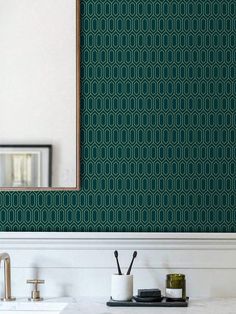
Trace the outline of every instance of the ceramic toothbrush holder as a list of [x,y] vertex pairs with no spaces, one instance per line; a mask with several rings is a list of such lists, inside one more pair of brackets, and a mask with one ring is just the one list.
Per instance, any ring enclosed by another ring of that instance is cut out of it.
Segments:
[[114,274],[112,275],[111,284],[111,298],[116,301],[128,301],[132,299],[133,295],[133,275],[122,275]]

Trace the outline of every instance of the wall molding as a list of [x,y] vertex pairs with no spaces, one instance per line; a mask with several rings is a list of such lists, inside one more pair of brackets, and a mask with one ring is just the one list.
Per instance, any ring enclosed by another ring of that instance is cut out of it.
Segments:
[[133,270],[135,277],[135,289],[142,287],[159,287],[164,291],[166,273],[179,272],[186,274],[188,285],[188,294],[192,297],[231,297],[236,295],[234,290],[236,271],[236,233],[97,233],[62,233],[0,232],[0,251],[7,251],[11,255],[14,296],[27,296],[30,292],[29,288],[25,283],[27,279],[37,277],[47,280],[45,285],[41,288],[43,295],[60,297],[66,295],[77,298],[85,295],[108,296],[110,292],[110,275],[117,271],[113,253],[115,248],[119,250],[120,262],[123,270],[127,270],[134,249],[138,250],[138,257],[135,262]]
[[236,233],[103,233],[91,232],[93,233],[79,232],[74,233],[68,232],[0,232],[0,245],[1,249],[7,248],[10,249],[17,249],[58,250],[78,250],[82,249],[91,250],[97,249],[102,250],[110,249],[114,248],[114,245],[120,249],[128,250],[132,249],[153,250],[159,249],[164,250],[177,249],[192,250],[236,250]]

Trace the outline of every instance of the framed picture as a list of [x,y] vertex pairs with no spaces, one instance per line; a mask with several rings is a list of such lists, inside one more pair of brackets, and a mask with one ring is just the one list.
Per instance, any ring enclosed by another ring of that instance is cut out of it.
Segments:
[[52,145],[0,145],[0,187],[10,187],[14,188],[21,187],[28,187],[32,188],[37,187],[51,187],[52,169]]

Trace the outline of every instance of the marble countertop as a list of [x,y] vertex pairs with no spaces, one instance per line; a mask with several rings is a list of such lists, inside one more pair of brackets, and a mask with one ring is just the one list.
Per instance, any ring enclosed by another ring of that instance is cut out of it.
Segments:
[[[189,307],[185,308],[160,308],[162,307],[154,308],[146,308],[140,308],[134,307],[130,308],[126,307],[110,307],[106,306],[106,299],[100,298],[93,299],[89,298],[82,298],[77,300],[77,308],[74,314],[78,313],[83,314],[148,314],[184,314],[236,314],[236,298],[208,299],[200,299],[190,300]],[[67,312],[72,313],[73,312]]]
[[75,314],[79,312],[78,303],[72,298],[65,297],[63,298],[47,298],[42,301],[38,302],[31,302],[26,298],[18,298],[11,302],[6,302],[0,301],[0,313],[4,314],[5,313],[46,313],[52,313],[71,314]]

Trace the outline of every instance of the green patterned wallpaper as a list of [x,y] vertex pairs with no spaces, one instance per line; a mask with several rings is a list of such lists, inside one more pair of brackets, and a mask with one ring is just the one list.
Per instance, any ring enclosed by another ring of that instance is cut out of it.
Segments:
[[236,106],[235,102],[236,54],[236,0],[168,0],[82,0],[81,6],[82,16],[82,67],[81,71],[82,89],[81,111],[82,119],[81,145],[82,149],[81,171],[82,189],[78,192],[0,192],[0,229],[14,231],[131,231],[236,232]]

